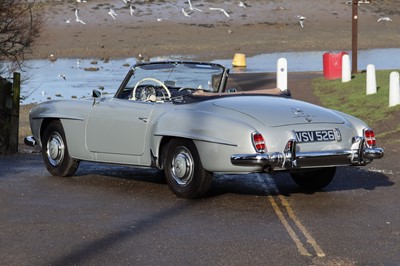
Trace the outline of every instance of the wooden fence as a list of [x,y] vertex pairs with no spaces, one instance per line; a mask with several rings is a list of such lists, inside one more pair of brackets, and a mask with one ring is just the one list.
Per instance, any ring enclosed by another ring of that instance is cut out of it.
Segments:
[[0,153],[18,153],[18,143],[19,121],[20,95],[20,73],[15,72],[13,76],[13,81],[12,83],[3,78],[0,77]]

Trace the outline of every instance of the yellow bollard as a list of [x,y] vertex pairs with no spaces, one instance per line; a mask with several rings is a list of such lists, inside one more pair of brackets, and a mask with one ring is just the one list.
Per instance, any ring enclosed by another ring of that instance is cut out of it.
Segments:
[[246,67],[246,61],[245,54],[240,53],[236,53],[234,56],[232,63],[233,66],[236,67]]

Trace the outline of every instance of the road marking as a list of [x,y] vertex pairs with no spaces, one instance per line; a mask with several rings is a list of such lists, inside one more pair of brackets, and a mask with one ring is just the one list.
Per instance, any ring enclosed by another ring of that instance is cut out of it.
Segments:
[[[311,235],[306,228],[300,221],[296,215],[293,209],[288,202],[285,197],[281,195],[273,179],[267,175],[257,174],[257,179],[262,183],[264,188],[271,194],[267,196],[273,208],[279,219],[294,242],[297,248],[301,255],[306,256],[313,256],[307,249],[305,246],[308,243],[312,248],[318,257],[324,257],[326,256],[322,249],[319,246],[316,241]],[[305,239],[306,243],[303,243],[299,235],[296,231],[301,232]],[[280,204],[283,208],[279,206]]]
[[296,244],[297,248],[301,255],[306,256],[312,256],[307,250],[304,246],[294,230],[292,228],[277,204],[273,197],[269,195],[268,198],[278,217],[284,226],[286,230],[287,231],[294,242]]

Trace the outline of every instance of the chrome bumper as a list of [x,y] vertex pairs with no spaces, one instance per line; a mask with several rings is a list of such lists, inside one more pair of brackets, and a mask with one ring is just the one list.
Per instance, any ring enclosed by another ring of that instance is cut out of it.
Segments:
[[36,145],[36,141],[33,136],[28,136],[24,138],[24,144],[28,146],[34,147]]
[[378,159],[382,158],[384,154],[384,150],[378,147],[357,149],[337,150],[310,152],[296,152],[296,143],[294,140],[290,140],[283,152],[268,153],[262,154],[235,154],[231,155],[231,164],[238,166],[259,166],[271,171],[276,168],[283,170],[299,168],[306,168],[330,166],[357,165],[365,165],[369,163],[374,159]]

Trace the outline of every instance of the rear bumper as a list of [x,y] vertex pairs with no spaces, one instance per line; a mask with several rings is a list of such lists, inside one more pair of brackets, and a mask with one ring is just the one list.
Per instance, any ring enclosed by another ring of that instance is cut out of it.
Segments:
[[384,150],[378,147],[357,149],[337,150],[310,152],[296,152],[296,144],[294,140],[290,140],[284,151],[280,152],[260,154],[233,154],[230,159],[232,164],[238,166],[259,166],[269,170],[273,170],[276,168],[282,170],[287,170],[292,169],[333,166],[354,165],[365,165],[369,163],[374,159],[381,159],[384,155]]

